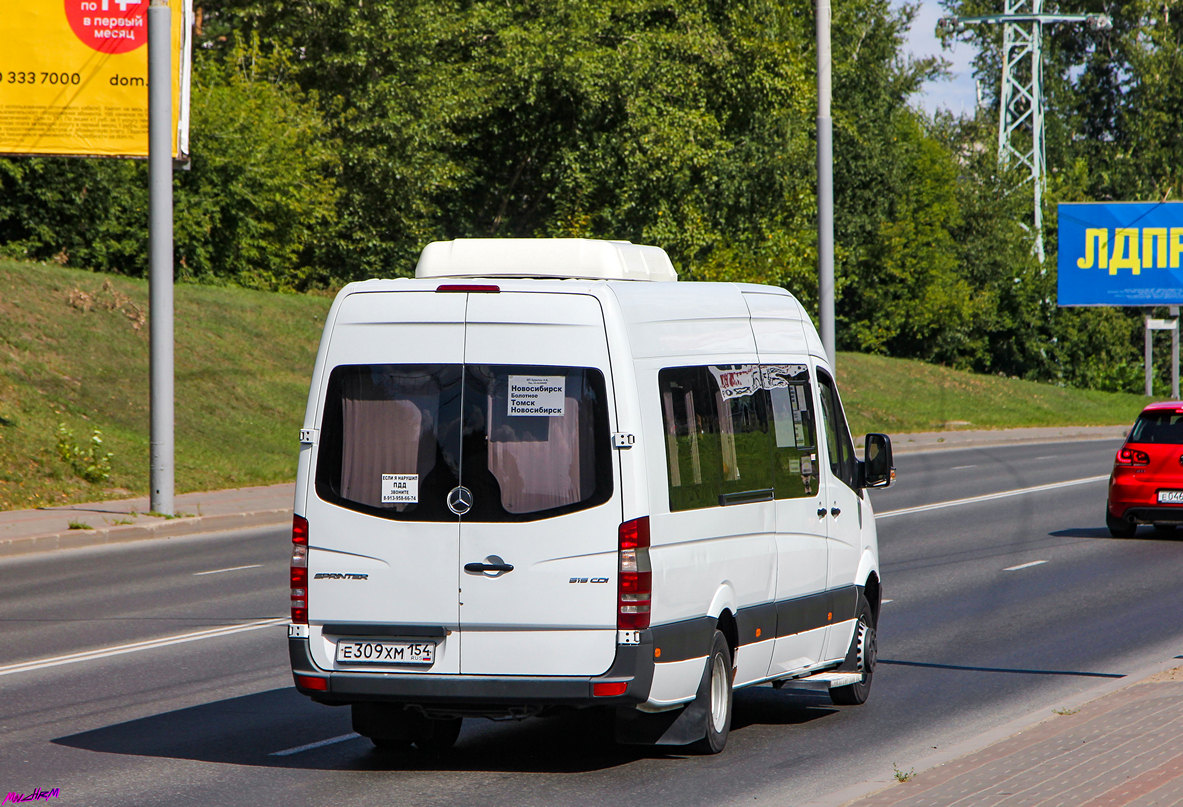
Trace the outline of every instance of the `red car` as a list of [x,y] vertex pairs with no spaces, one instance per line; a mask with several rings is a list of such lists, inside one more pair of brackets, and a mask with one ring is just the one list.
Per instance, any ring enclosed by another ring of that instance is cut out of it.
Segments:
[[1157,529],[1168,530],[1183,522],[1183,401],[1152,403],[1141,412],[1122,447],[1118,450],[1110,479],[1106,512],[1106,525],[1114,537],[1131,537],[1139,524],[1153,524]]

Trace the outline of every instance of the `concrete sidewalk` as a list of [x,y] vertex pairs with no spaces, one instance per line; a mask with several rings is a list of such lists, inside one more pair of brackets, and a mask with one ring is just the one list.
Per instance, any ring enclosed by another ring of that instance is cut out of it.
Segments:
[[[849,807],[1121,807],[1164,807],[1183,804],[1183,667],[1172,667],[1086,702],[1079,708],[1061,708],[1040,722],[961,757],[916,774],[906,766],[895,780],[872,794],[844,803]],[[875,782],[853,788],[865,791],[877,789]]]
[[110,543],[220,531],[237,528],[291,525],[294,484],[286,484],[183,494],[174,497],[175,518],[151,515],[148,497],[0,512],[0,557]]
[[957,430],[891,435],[893,454],[917,453],[927,451],[946,450],[1045,442],[1065,442],[1110,439],[1119,440],[1125,437],[1130,426],[1117,426],[1041,427],[991,430]]

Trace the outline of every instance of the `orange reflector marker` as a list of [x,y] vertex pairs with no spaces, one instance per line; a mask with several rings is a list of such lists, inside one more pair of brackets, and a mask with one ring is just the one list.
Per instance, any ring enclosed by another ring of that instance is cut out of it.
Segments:
[[828,612],[827,617],[827,621],[832,621],[833,616],[833,612]]
[[757,627],[755,631],[755,635],[758,639],[761,636],[762,632],[761,628]]
[[593,697],[609,697],[623,695],[627,689],[627,682],[598,682],[593,684]]
[[294,674],[295,681],[297,685],[306,689],[321,691],[328,691],[328,679],[322,677]]
[[661,656],[661,648],[658,647],[654,649],[654,657],[656,658],[660,658]]

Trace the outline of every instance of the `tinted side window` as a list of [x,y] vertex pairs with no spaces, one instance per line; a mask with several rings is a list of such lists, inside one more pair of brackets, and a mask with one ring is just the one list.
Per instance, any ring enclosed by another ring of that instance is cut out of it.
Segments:
[[761,387],[760,370],[755,364],[669,368],[660,371],[658,381],[666,436],[667,476],[671,511],[718,506],[723,495],[772,490],[772,471],[768,395]]
[[824,426],[831,468],[833,475],[844,482],[851,488],[857,490],[857,469],[853,445],[842,408],[833,381],[825,371],[819,370],[817,375],[819,384]]
[[763,383],[770,397],[775,439],[773,452],[774,462],[775,497],[779,499],[805,497],[818,493],[817,449],[815,419],[811,385],[807,366],[802,364],[788,365],[767,365],[762,367]]

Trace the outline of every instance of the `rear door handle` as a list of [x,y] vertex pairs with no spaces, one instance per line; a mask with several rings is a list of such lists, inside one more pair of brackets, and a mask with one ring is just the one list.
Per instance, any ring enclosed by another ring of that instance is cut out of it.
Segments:
[[831,515],[836,518],[840,515],[841,511],[839,507],[833,506],[830,511]]
[[513,571],[515,567],[511,564],[505,563],[488,563],[472,562],[465,564],[464,568],[465,572],[476,573],[494,572],[505,573]]
[[817,516],[820,518],[824,518],[826,514],[826,509],[823,507],[819,507],[817,510]]

